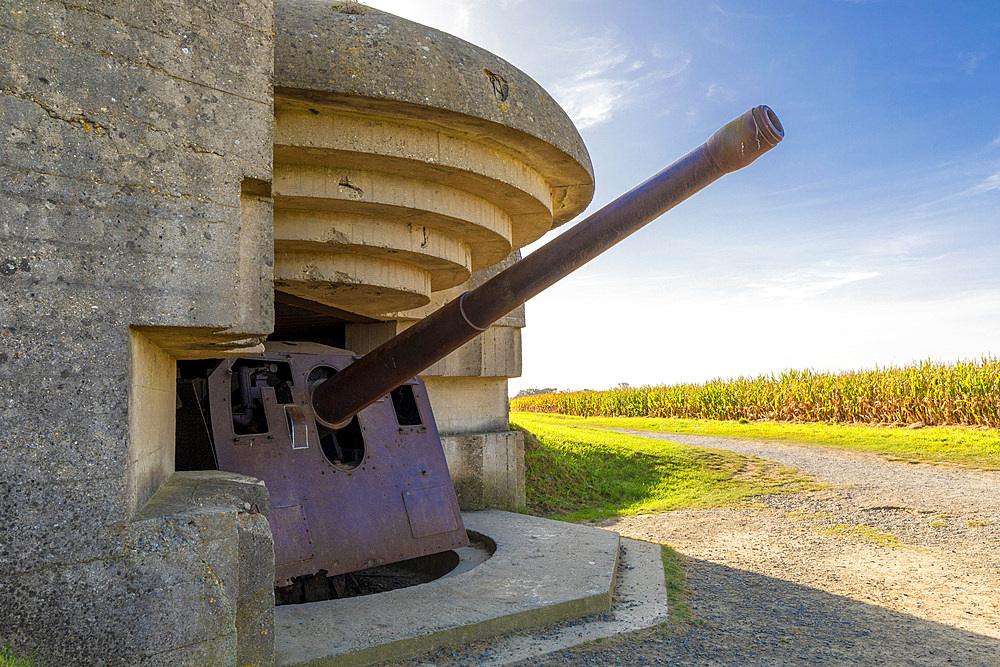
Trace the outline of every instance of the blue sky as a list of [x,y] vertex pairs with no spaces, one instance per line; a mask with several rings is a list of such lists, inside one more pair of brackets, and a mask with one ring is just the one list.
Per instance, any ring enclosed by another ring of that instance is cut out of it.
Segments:
[[575,120],[592,156],[597,180],[593,211],[700,144],[721,125],[758,103],[772,106],[786,128],[786,141],[749,168],[726,177],[528,303],[523,377],[510,382],[512,394],[522,387],[605,388],[624,381],[634,385],[701,381],[799,368],[846,370],[930,359],[950,361],[1000,354],[1000,3],[814,0],[764,2],[671,0],[371,0],[369,4],[462,37],[502,56],[544,85]]

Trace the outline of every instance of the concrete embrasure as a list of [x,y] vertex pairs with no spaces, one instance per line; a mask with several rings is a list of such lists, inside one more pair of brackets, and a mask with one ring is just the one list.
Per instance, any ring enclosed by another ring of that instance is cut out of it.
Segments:
[[490,559],[469,571],[415,587],[351,599],[277,607],[275,615],[275,652],[278,665],[359,665],[420,654],[442,645],[472,642],[522,629],[610,610],[619,552],[619,536],[610,531],[493,510],[463,514],[467,529],[492,539],[498,547]]

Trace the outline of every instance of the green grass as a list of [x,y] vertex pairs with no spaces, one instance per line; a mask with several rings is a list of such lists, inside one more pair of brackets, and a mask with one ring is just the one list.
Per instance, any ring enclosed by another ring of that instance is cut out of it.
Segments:
[[12,642],[8,641],[6,644],[0,645],[0,667],[41,667],[41,663],[36,661],[34,653],[28,656],[21,656],[12,648]]
[[668,545],[661,544],[661,558],[663,566],[668,604],[668,612],[670,621],[677,623],[690,623],[693,619],[693,613],[687,601],[690,593],[685,584],[685,566],[682,556]]
[[878,531],[870,527],[862,525],[855,525],[839,524],[835,526],[821,531],[826,534],[837,535],[846,537],[883,546],[894,547],[900,547],[899,539],[894,535]]
[[732,505],[756,496],[821,488],[806,475],[790,467],[722,450],[684,445],[663,440],[622,434],[587,427],[548,415],[529,413],[512,414],[512,425],[526,431],[526,481],[527,511],[532,514],[571,521],[599,520],[611,517],[698,507]]
[[546,423],[568,426],[623,428],[658,432],[747,438],[813,444],[879,454],[891,460],[952,465],[988,470],[1000,470],[1000,430],[953,427],[927,427],[919,429],[909,429],[878,426],[813,423],[723,421],[686,419],[624,417],[620,418],[594,417],[589,418],[537,413],[511,413],[512,421],[519,424],[522,415],[529,414],[546,417]]

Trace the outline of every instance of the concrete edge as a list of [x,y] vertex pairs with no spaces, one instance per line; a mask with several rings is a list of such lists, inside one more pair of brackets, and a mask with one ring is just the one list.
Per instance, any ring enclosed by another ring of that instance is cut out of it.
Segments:
[[375,646],[355,652],[320,658],[297,664],[303,667],[361,667],[382,661],[403,659],[425,653],[450,644],[466,644],[525,629],[607,611],[611,594],[610,589],[607,595],[602,594],[579,600],[575,600],[486,620],[467,626],[459,626],[437,632]]

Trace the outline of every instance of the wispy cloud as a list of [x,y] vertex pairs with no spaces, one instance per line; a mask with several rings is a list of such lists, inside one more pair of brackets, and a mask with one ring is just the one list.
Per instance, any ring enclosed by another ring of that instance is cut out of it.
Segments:
[[712,12],[716,13],[728,18],[747,19],[760,19],[761,15],[745,12],[737,12],[726,10],[721,7],[718,4],[712,3],[709,8]]
[[988,52],[975,52],[973,53],[963,52],[958,54],[959,61],[964,65],[965,73],[968,75],[973,75],[978,67],[989,54]]
[[627,96],[637,86],[637,79],[623,74],[633,74],[638,70],[629,68],[627,72],[622,66],[630,56],[624,48],[610,40],[594,38],[581,43],[578,55],[582,66],[580,70],[560,79],[552,90],[554,96],[578,126],[582,129],[610,120],[616,110],[625,105]]
[[725,101],[731,101],[735,99],[736,94],[734,90],[721,86],[714,82],[709,84],[706,94],[706,99],[719,98]]
[[652,66],[637,56],[614,36],[564,40],[564,44],[574,44],[574,48],[561,50],[561,54],[572,69],[554,82],[551,92],[577,125],[583,129],[610,121],[616,112],[628,106],[635,91],[648,82],[675,77],[686,69],[692,60],[689,54],[656,50],[649,52],[655,60]]
[[878,277],[879,272],[853,270],[841,271],[822,269],[808,269],[761,281],[747,284],[749,288],[757,290],[761,296],[771,298],[811,298],[853,283]]
[[691,63],[691,55],[661,45],[647,51],[638,48],[611,28],[594,30],[571,22],[567,26],[509,20],[510,11],[497,14],[495,4],[508,10],[524,4],[529,0],[368,0],[369,4],[456,35],[497,53],[536,77],[582,130],[610,121],[618,111],[629,106],[645,84],[677,76]]
[[1000,170],[985,179],[981,182],[968,190],[968,194],[981,194],[992,191],[1000,191]]

